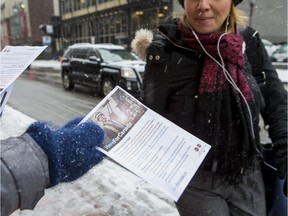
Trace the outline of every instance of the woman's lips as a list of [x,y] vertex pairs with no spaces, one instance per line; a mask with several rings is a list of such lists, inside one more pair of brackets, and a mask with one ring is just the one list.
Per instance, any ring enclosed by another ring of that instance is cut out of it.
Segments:
[[211,17],[198,17],[197,20],[202,21],[204,21],[212,19]]
[[196,19],[198,23],[204,23],[202,24],[207,23],[211,21],[212,21],[213,18],[211,17],[199,17]]

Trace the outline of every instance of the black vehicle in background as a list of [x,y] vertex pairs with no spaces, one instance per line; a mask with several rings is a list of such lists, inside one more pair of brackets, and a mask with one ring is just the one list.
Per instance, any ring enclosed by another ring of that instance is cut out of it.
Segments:
[[272,53],[271,57],[270,57],[272,62],[288,62],[288,44],[286,43],[281,45]]
[[134,53],[130,52],[123,47],[111,44],[98,44],[80,43],[69,46],[65,52],[61,61],[61,74],[63,87],[67,90],[73,89],[75,84],[79,84],[85,86],[89,86],[95,88],[97,92],[104,96],[108,95],[111,90],[117,85],[121,87],[128,92],[135,96],[139,96],[142,82],[142,77],[144,70],[145,62],[139,59]]

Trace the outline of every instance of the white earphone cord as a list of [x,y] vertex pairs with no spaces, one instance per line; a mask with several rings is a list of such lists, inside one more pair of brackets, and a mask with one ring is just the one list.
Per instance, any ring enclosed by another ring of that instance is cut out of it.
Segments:
[[[209,54],[202,44],[197,35],[194,31],[192,27],[190,25],[188,21],[187,23],[190,29],[194,35],[199,44],[205,53],[216,63],[223,69],[223,72],[226,79],[231,85],[240,95],[244,101],[246,106],[248,110],[249,115],[249,119],[251,126],[251,131],[253,138],[254,139],[255,139],[254,126],[253,127],[252,115],[251,110],[247,101],[245,97],[234,81],[233,79],[227,70],[226,70],[224,61],[222,56],[220,52],[220,42],[223,36],[225,36],[227,33],[227,22],[226,25],[225,33],[222,34],[219,38],[217,44],[217,51],[221,61],[221,63],[217,61],[214,57]],[[227,21],[228,23],[228,18]]]

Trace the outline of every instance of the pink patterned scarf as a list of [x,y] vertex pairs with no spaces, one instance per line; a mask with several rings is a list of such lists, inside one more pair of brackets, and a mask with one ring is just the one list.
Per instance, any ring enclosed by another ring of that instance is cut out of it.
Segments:
[[[230,74],[234,81],[237,85],[245,97],[249,101],[253,99],[253,97],[250,88],[246,79],[242,72],[244,67],[244,58],[242,50],[243,39],[241,35],[233,34],[226,34],[221,40],[219,47],[221,54],[225,64],[226,69]],[[207,92],[218,92],[227,89],[230,84],[227,81],[224,75],[223,70],[217,63],[210,58],[211,57],[206,56],[203,69],[202,74],[200,89],[200,94]],[[217,52],[217,43],[219,39],[220,35],[212,34],[207,35],[198,35],[199,38],[204,47],[210,55],[216,59],[220,64],[221,61]],[[198,51],[203,51],[197,40],[194,36],[190,29],[184,27],[180,29],[184,39],[185,43],[191,48]]]
[[[250,118],[247,107],[240,95],[227,80],[223,72],[223,68],[212,59],[208,55],[204,53],[205,57],[199,87],[199,97],[197,105],[197,117],[193,120],[197,126],[195,133],[201,138],[212,145],[213,159],[218,164],[217,172],[230,176],[236,177],[243,174],[242,169],[246,170],[251,166],[251,162],[254,158],[255,152],[255,143],[253,138]],[[219,47],[226,69],[238,87],[248,103],[252,111],[254,111],[254,101],[252,92],[246,76],[243,74],[244,64],[244,56],[242,50],[243,39],[241,35],[233,34],[227,34],[221,38]],[[214,34],[208,35],[197,35],[205,49],[210,55],[220,63],[222,63],[217,51],[217,45],[220,35]],[[191,49],[200,52],[204,51],[195,37],[191,30],[179,23],[179,30],[182,36],[184,43]]]

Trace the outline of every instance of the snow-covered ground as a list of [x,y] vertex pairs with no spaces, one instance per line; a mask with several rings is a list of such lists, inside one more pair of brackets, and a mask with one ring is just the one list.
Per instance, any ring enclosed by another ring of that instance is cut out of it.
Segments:
[[50,68],[55,70],[59,70],[60,72],[61,68],[61,64],[60,61],[54,60],[36,60],[32,62],[30,66],[31,69],[40,68]]
[[[36,207],[33,211],[29,210],[19,211],[14,212],[11,216],[17,216],[21,215],[26,216],[175,216],[179,215],[171,199],[157,189],[135,175],[109,160],[105,159],[102,163],[96,166],[81,178],[71,183],[62,184],[50,189],[46,189],[45,195],[38,203]],[[1,121],[1,140],[11,136],[16,136],[22,134],[28,126],[35,120],[6,105]]]

